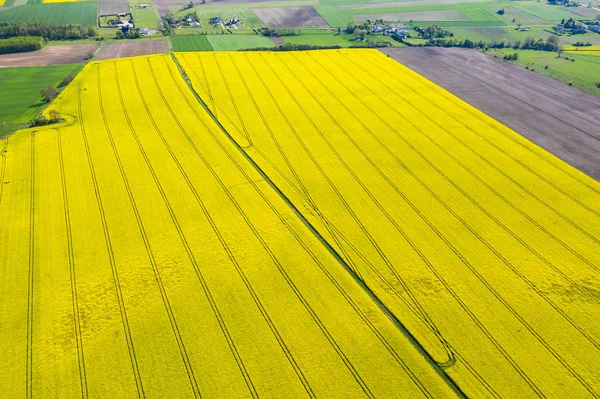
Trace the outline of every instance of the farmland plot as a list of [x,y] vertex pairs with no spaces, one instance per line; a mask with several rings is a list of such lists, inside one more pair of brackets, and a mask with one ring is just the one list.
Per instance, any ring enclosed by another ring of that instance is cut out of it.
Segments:
[[193,96],[170,57],[159,55],[89,63],[49,108],[59,110],[68,120],[65,124],[21,131],[0,143],[0,243],[0,366],[5,397],[351,397],[452,397],[454,392],[447,378],[376,304],[334,257],[226,137]]
[[183,53],[177,55],[200,97],[246,154],[253,159],[337,251],[355,276],[365,281],[470,397],[592,397],[600,394],[600,267],[600,184],[405,67],[371,49],[283,53]]

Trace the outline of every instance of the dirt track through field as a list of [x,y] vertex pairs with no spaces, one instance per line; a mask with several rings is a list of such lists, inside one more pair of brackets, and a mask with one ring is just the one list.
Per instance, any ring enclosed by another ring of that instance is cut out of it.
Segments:
[[251,10],[268,26],[275,28],[296,27],[294,28],[309,27],[327,28],[329,26],[322,17],[318,14],[314,8],[310,6],[304,7],[285,7],[263,8],[256,8]]
[[600,98],[549,78],[472,50],[453,48],[449,49],[435,48],[403,48],[381,50],[386,54],[422,75],[516,131],[522,135],[595,179],[600,180],[600,131],[597,126],[600,119]]
[[32,52],[0,55],[0,67],[27,66],[40,66],[81,63],[85,61],[89,54],[95,52],[98,47],[98,44],[81,44],[79,45],[66,45],[48,46],[41,50]]
[[133,42],[113,42],[107,44],[96,58],[96,60],[101,60],[130,57],[142,55],[157,54],[168,52],[168,42],[165,40],[147,40],[149,41]]

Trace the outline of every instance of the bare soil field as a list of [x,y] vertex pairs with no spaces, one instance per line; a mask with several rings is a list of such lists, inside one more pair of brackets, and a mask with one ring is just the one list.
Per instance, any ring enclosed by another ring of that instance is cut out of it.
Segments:
[[454,48],[400,48],[380,50],[516,131],[522,135],[595,179],[600,180],[600,131],[598,123],[600,119],[600,98],[588,93],[549,78],[502,61],[473,50]]
[[113,42],[106,44],[106,45],[95,59],[100,60],[112,59],[129,57],[142,55],[157,54],[168,52],[168,42],[165,40],[146,40],[148,41],[128,42]]
[[130,11],[129,6],[127,0],[98,0],[98,15],[105,15],[123,13],[129,13]]
[[303,6],[301,7],[286,7],[264,8],[255,8],[251,10],[268,26],[275,28],[293,27],[295,28],[312,27],[325,28],[329,27],[325,21],[316,11],[312,6]]
[[99,46],[98,44],[79,44],[77,45],[64,45],[48,46],[41,50],[32,52],[12,54],[6,54],[0,55],[0,67],[25,66],[41,66],[65,64],[72,64],[84,62],[88,58],[89,54],[95,52]]

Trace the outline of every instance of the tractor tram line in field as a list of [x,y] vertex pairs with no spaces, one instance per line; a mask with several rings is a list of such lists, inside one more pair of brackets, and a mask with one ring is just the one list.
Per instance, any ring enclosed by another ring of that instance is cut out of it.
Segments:
[[33,389],[32,385],[33,375],[33,326],[34,310],[33,305],[34,287],[35,239],[35,215],[34,217],[35,204],[35,131],[30,133],[31,144],[30,177],[30,204],[29,213],[29,245],[28,268],[27,320],[26,363],[26,397],[29,399],[33,397]]
[[[593,389],[579,373],[573,369],[567,360],[562,357],[560,353],[555,350],[552,345],[549,344],[544,337],[537,332],[535,328],[528,323],[517,311],[516,309],[513,309],[511,305],[502,297],[500,293],[495,291],[486,281],[485,279],[465,257],[461,255],[460,250],[452,245],[449,240],[439,235],[443,233],[438,231],[434,227],[431,221],[427,223],[436,233],[449,247],[463,262],[475,275],[488,289],[488,290],[493,289],[491,291],[504,307],[516,317],[516,320],[526,328],[539,343],[549,351],[549,354],[553,356],[565,369],[569,371],[572,375],[586,390],[593,395],[595,391]],[[543,294],[543,291],[536,287],[535,283],[530,280],[515,267],[509,260],[502,256],[502,254],[490,243],[483,239],[483,237],[479,234],[462,218],[446,204],[442,202],[444,201],[434,193],[429,187],[425,187],[426,185],[423,181],[418,178],[415,174],[409,171],[425,188],[428,192],[450,212],[462,225],[479,239],[490,251],[514,273],[533,289],[534,293],[535,292],[562,317],[566,321],[586,339],[593,345],[598,348],[598,344],[591,334],[579,325],[563,310],[548,297]],[[555,267],[554,271],[563,277],[566,281],[570,283],[577,289],[586,297],[594,302],[597,300],[588,292],[582,287],[569,277],[566,273],[559,269]],[[482,207],[477,203],[475,199],[467,195],[468,199],[475,205],[480,207],[479,208],[493,220],[499,223],[499,226],[503,228],[508,232],[514,234],[510,231],[508,227],[501,223],[498,219],[494,217],[488,212],[484,211]],[[527,215],[523,215],[534,225],[542,231],[552,238],[557,238],[554,234],[549,231],[542,226],[533,219]],[[281,85],[285,87],[288,91],[287,93],[289,98],[294,99],[295,97],[294,93],[297,93],[296,89],[292,92],[286,87],[287,85],[283,83],[281,76],[279,75],[271,68],[271,73],[279,80]],[[569,247],[564,241],[558,239],[557,244],[564,246],[568,250],[570,249],[575,256],[579,255],[583,257],[582,262],[584,263],[591,264],[591,262],[581,255],[577,253],[574,249]],[[237,67],[236,62],[232,60],[231,64],[234,64],[235,70],[236,68],[236,73],[241,80],[243,84],[247,91],[249,91],[247,83],[245,83],[244,78],[240,72],[239,68]],[[296,191],[296,190],[290,180],[285,179],[286,181],[298,195],[306,200],[308,198],[300,192],[305,190]],[[456,183],[453,182],[447,175],[443,174],[439,168],[434,167],[434,169],[441,173],[441,175],[457,188]],[[256,75],[258,75],[256,68],[248,60],[248,56],[249,55],[245,54],[240,56],[240,58],[245,57],[247,63],[250,63]],[[306,117],[310,120],[312,119],[298,102],[299,101],[295,100],[297,104],[303,112]],[[371,110],[371,112],[381,120],[382,118],[373,110],[369,108],[368,104],[361,101],[363,107],[364,105]],[[215,109],[219,108],[222,110],[224,109],[218,105],[219,101],[215,101],[213,96],[212,102]],[[401,194],[398,187],[393,184],[389,179],[385,179],[385,176],[381,176],[386,180],[395,187],[395,191]],[[256,151],[259,147],[256,143],[256,138],[255,143],[248,151]],[[265,87],[265,89],[269,90],[264,81],[260,76],[258,76],[259,79]],[[525,246],[531,248],[533,254],[540,254],[525,243],[523,242]],[[273,103],[274,103],[278,106],[277,100],[270,94]],[[310,92],[305,85],[305,90],[315,99],[314,95]],[[277,175],[284,175],[281,170],[276,170]],[[324,109],[325,113],[329,113],[326,109],[323,104],[320,104],[322,109]],[[396,135],[400,136],[399,132],[392,128],[392,130]],[[342,84],[349,91],[352,95],[352,90],[348,87]],[[287,69],[294,75],[294,73],[288,65]],[[307,200],[312,204],[315,202],[311,199]],[[279,149],[281,155],[284,155],[283,150]],[[430,160],[429,163],[427,158],[423,158],[431,166]],[[279,109],[279,113],[284,114],[280,107]],[[339,100],[334,94],[333,96],[339,103]],[[415,147],[412,147],[410,143],[406,143],[410,146],[416,151]],[[287,121],[288,126],[290,126],[292,122]],[[423,153],[419,153],[420,157],[424,157]],[[466,195],[464,191],[459,189],[459,191]],[[515,205],[515,211],[520,211]],[[314,100],[318,103],[320,103],[319,99]],[[421,134],[426,136],[424,132],[420,131]],[[360,100],[354,93],[353,95],[360,101]],[[304,147],[306,152],[308,152],[308,148]],[[261,53],[258,57],[264,57]],[[256,104],[256,102],[253,98],[252,102]],[[541,394],[541,391],[537,390],[538,394]],[[339,65],[338,63],[337,67],[343,69]],[[262,118],[264,123],[266,124],[263,116]],[[385,145],[381,142],[379,143],[385,147]],[[284,120],[288,119],[283,115]],[[296,135],[297,140],[300,140],[298,136]],[[354,146],[358,147],[355,141]],[[300,178],[295,176],[297,181]],[[190,70],[194,71],[194,68],[190,68]],[[362,154],[368,158],[364,152]],[[371,164],[375,167],[371,159]],[[544,259],[539,259],[545,263]],[[209,86],[207,81],[205,85]],[[313,126],[315,126],[315,122],[313,121]],[[364,129],[365,125],[361,123]],[[288,163],[288,168],[292,169],[289,165]],[[519,241],[516,236],[513,237]],[[398,162],[399,158],[395,157]],[[305,67],[307,70],[311,68]],[[387,147],[388,152],[391,151]],[[335,153],[335,149],[331,150]],[[390,152],[390,156],[394,154]],[[222,77],[223,81],[226,78]],[[249,93],[250,97],[253,94]],[[233,124],[234,129],[236,124]],[[408,166],[404,165],[405,169]],[[381,101],[381,97],[377,96],[380,99]],[[339,160],[343,163],[342,159]],[[229,55],[229,56],[231,60],[231,55]],[[203,71],[204,75],[205,73],[204,69]],[[224,84],[228,84],[226,81]],[[329,116],[333,118],[331,114]],[[245,149],[244,152],[248,152]],[[421,217],[425,217],[423,214]],[[536,391],[535,387],[533,391]],[[383,120],[381,121],[386,124]],[[321,214],[320,211],[317,213]],[[363,85],[365,84],[361,82]],[[293,126],[291,129],[293,130]],[[308,156],[310,157],[310,153]],[[301,182],[298,184],[302,184]],[[379,172],[383,173],[382,171]],[[321,135],[322,138],[322,132]]]
[[77,88],[76,92],[77,100],[77,114],[84,145],[90,173],[102,226],[103,234],[110,265],[115,292],[117,299],[129,355],[129,359],[133,373],[138,397],[144,397],[144,391],[132,337],[129,320],[124,302],[118,270],[115,259],[103,203],[96,175],[94,164],[86,131],[84,118],[83,117],[81,95],[82,91],[81,82],[77,82]]
[[[435,231],[437,236],[448,245],[451,249],[462,261],[477,277],[494,295],[527,329],[557,358],[566,369],[574,375],[586,388],[590,393],[594,394],[593,389],[587,384],[586,384],[584,379],[571,368],[569,364],[565,362],[559,354],[554,351],[543,339],[542,337],[538,335],[536,331],[498,294],[476,270],[474,266],[460,254],[460,251],[455,248],[435,227],[431,222],[427,221],[424,217],[416,208],[401,192],[398,187],[394,185],[389,179],[384,176],[382,171],[378,168],[376,166],[360,148],[357,143],[348,136],[349,140],[351,140],[354,145],[357,149],[360,152],[367,158],[369,162],[384,178],[389,184],[393,186],[394,190],[406,201],[410,204],[412,209],[419,214],[422,219]],[[390,125],[382,118],[372,109],[354,93],[337,77],[330,73],[330,76],[338,81],[338,83],[346,88],[357,100],[361,102],[363,106],[371,111],[372,114],[377,116],[383,123],[385,123],[390,130],[395,132],[397,136],[402,138],[402,136],[394,127]],[[558,272],[570,282],[573,286],[578,288],[584,295],[588,296],[591,300],[597,301],[597,299],[577,284],[569,279],[566,275],[553,267],[554,270]],[[598,349],[598,343],[590,337],[588,333],[584,331],[578,326],[569,318],[566,319],[587,339]],[[442,202],[433,192],[430,188],[419,179],[411,172],[410,172],[423,186],[425,188],[450,212],[456,216],[457,216],[448,205]],[[392,153],[387,147],[384,147],[388,153],[394,157],[398,162],[401,162],[399,158]],[[303,65],[304,68],[312,74],[315,79],[319,80],[310,69]],[[301,83],[309,93],[317,102],[318,100],[314,96],[302,82]],[[385,102],[375,90],[373,94],[379,98],[384,104]],[[532,389],[541,395],[541,392],[533,384]],[[334,61],[333,62],[342,70],[346,70],[343,66]],[[446,128],[442,126],[438,123],[434,121],[442,130],[449,132]],[[400,113],[393,107],[387,105],[393,109],[396,113],[400,115]],[[288,89],[288,94],[293,97],[295,95],[290,91]],[[370,129],[369,130],[364,124],[363,127],[373,135]],[[458,219],[467,227],[468,227],[463,219]],[[352,62],[357,68],[364,69],[353,62]],[[410,170],[402,163],[401,164],[406,170]],[[283,86],[284,84],[279,76],[277,76],[280,81]],[[587,265],[591,265],[591,262],[586,260]],[[530,382],[526,375],[523,375],[524,378]],[[288,67],[288,68],[293,75],[295,73]],[[358,80],[364,87],[365,83]],[[546,263],[550,265],[545,259],[541,259]],[[416,129],[420,131],[416,125],[413,125]],[[516,270],[513,265],[510,269]],[[549,233],[553,239],[556,237]],[[535,254],[539,256],[537,252],[531,251]],[[332,147],[332,151],[337,154],[333,148]],[[321,64],[320,67],[326,70]],[[494,250],[494,253],[499,254],[498,252]],[[379,80],[374,76],[372,77],[377,80]],[[305,111],[305,116],[310,117],[307,115]],[[564,244],[561,240],[559,243]],[[489,244],[485,243],[488,248]],[[319,62],[315,60],[316,63],[319,64]],[[344,106],[344,104],[340,102],[341,105]],[[325,111],[327,110],[321,105]],[[438,172],[442,174],[442,172],[438,170]],[[337,97],[332,95],[332,97],[338,98]],[[408,141],[404,140],[409,145]],[[545,228],[542,230],[546,232]],[[503,257],[502,259],[504,262],[505,260]],[[564,315],[563,311],[560,313]],[[276,72],[272,70],[274,74]],[[339,160],[343,162],[341,158]],[[473,231],[469,227],[469,230]],[[321,84],[325,86],[322,82]],[[469,199],[472,200],[470,196]],[[538,225],[540,228],[542,227]],[[539,289],[537,292],[539,293]],[[555,309],[557,308],[553,306]],[[298,63],[302,64],[301,62]],[[348,113],[352,114],[351,112]]]
[[[402,236],[420,256],[423,261],[443,284],[446,288],[461,305],[463,308],[494,344],[499,351],[505,356],[515,369],[532,388],[536,392],[541,395],[541,393],[535,385],[504,350],[500,344],[498,343],[477,318],[462,301],[457,294],[436,270],[433,265],[419,249],[416,245],[393,219],[359,178],[350,168],[316,125],[314,121],[300,104],[293,93],[287,87],[273,69],[270,67],[274,76],[276,76],[282,86],[286,88],[288,95],[293,98],[297,105],[311,122],[313,126],[320,134],[331,150],[357,182],[361,185],[362,188]],[[317,101],[325,112],[329,115],[340,130],[345,131],[320,102],[297,77],[296,77],[315,101]],[[393,272],[395,277],[402,283],[403,281],[389,260],[388,260],[380,249],[377,251],[381,253],[389,269]],[[433,323],[425,311],[419,303],[415,296],[411,299],[418,305],[419,313],[430,323]],[[404,196],[396,186],[394,186],[397,192],[416,211],[413,204]],[[360,147],[353,141],[348,133],[344,133],[354,144],[360,152]],[[404,282],[403,284],[404,288],[407,292],[411,292]],[[372,166],[383,175],[383,173],[371,162]],[[366,130],[370,131],[366,125],[362,125]],[[317,162],[312,156],[311,158],[315,163]],[[452,362],[452,357],[446,362]],[[371,242],[376,245],[372,237]],[[303,146],[308,153],[308,149],[303,145]],[[350,206],[346,207],[350,212]],[[297,140],[301,141],[298,135]],[[432,324],[433,328],[438,329]],[[368,234],[365,228],[365,234]],[[288,68],[292,74],[294,73]],[[272,100],[276,103],[276,99]],[[360,223],[357,218],[357,223]],[[348,112],[352,115],[355,114]],[[368,157],[363,153],[366,158]],[[305,69],[309,69],[304,66]]]
[[[549,231],[509,200],[473,171],[466,166],[457,158],[444,148],[415,125],[402,116],[395,107],[384,101],[392,111],[409,123],[433,144],[450,157],[465,170],[484,185],[499,198],[508,205],[566,249],[596,271],[600,271],[600,269],[589,260],[585,258],[558,237]],[[600,243],[600,240],[565,216],[553,207],[548,204],[487,159],[469,146],[466,143],[443,126],[434,121],[437,126],[455,139],[471,152],[530,196],[566,222],[597,243]],[[422,114],[424,116],[422,112],[415,107],[408,101],[398,94],[398,97],[402,98],[403,102]],[[477,134],[474,130],[458,120],[456,120],[472,133]],[[447,180],[460,191],[464,191],[453,182],[448,179]],[[414,90],[403,83],[403,87],[407,88],[417,94],[419,94]],[[506,227],[490,215],[488,215],[504,228]],[[422,155],[423,159],[435,168],[435,166]],[[430,104],[441,110],[441,108],[429,100]],[[522,240],[507,229],[506,230],[517,239]],[[350,60],[357,68],[363,68]],[[382,85],[384,84],[375,77],[372,77]],[[483,211],[487,212],[477,204],[472,202]],[[378,97],[381,98],[377,93],[373,93]]]
[[600,275],[600,233],[597,183],[423,77],[372,49],[274,52],[179,53],[90,62],[50,106],[70,118],[63,124],[21,131],[0,145],[0,238],[7,243],[1,254],[0,325],[0,349],[8,354],[0,362],[8,377],[7,395],[31,398],[56,395],[72,397],[306,397],[554,397],[559,392],[574,398],[599,397],[600,301],[595,285]]
[[[193,186],[189,177],[173,152],[157,124],[148,107],[140,88],[133,60],[131,66],[139,97],[154,128],[179,171],[211,226],[215,235],[234,266],[268,325],[279,343],[282,350],[288,359],[308,393],[314,396],[310,387],[274,324],[265,309],[249,281],[243,272],[214,221],[210,216],[199,194]],[[237,350],[227,331],[227,327],[218,310],[206,283],[202,277],[197,261],[193,260],[194,267],[206,290],[205,294],[209,299],[215,310],[215,314],[232,349],[232,353],[235,357],[249,389],[253,396],[258,396],[256,390]],[[164,96],[159,86],[153,69],[148,58],[150,68],[154,83],[165,105],[181,131],[187,136],[186,130],[181,124]],[[169,208],[174,223],[178,223],[173,211],[169,205],[165,195],[163,195],[165,203]],[[189,248],[181,227],[177,227],[186,243],[186,248]],[[190,249],[189,253],[190,259],[194,259]],[[151,165],[147,159],[147,166],[151,169]],[[177,83],[171,75],[175,85]],[[155,179],[157,185],[161,184]],[[204,126],[207,130],[211,128]]]
[[[100,64],[96,64],[97,83],[97,87],[99,107],[109,141],[122,178],[123,183],[126,189],[129,200],[138,225],[139,231],[144,243],[148,258],[152,268],[163,302],[164,307],[170,321],[172,331],[176,339],[182,359],[186,369],[191,387],[195,397],[201,397],[196,379],[176,321],[158,267],[136,203],[127,177],[113,138],[112,132],[108,124],[103,104],[100,74]],[[136,134],[129,117],[126,111],[119,82],[118,74],[115,66],[115,83],[118,89],[119,95],[119,100],[131,133],[135,136]]]
[[[236,148],[243,154],[246,159],[262,176],[302,221],[305,226],[318,238],[342,265],[354,278],[357,283],[366,291],[371,298],[397,326],[411,341],[415,346],[424,356],[438,373],[458,395],[464,397],[465,395],[445,373],[427,352],[405,328],[399,320],[385,306],[377,297],[372,290],[367,287],[364,281],[355,274],[353,270],[339,254],[327,242],[321,235],[303,215],[300,211],[265,173],[246,152],[243,146],[238,143],[212,113],[210,113],[221,130],[229,139]],[[319,262],[321,269],[343,294],[347,300],[360,315],[378,337],[383,338],[355,304],[354,305],[352,300],[343,290],[331,275],[327,272],[325,267]],[[247,180],[263,198],[263,199],[278,216],[281,222],[287,227],[290,232],[294,232],[288,224],[288,223],[271,204],[269,200],[265,197],[250,177],[246,175]],[[203,101],[201,97],[197,96],[198,102],[199,100],[207,111],[210,111],[209,107]],[[312,253],[299,238],[294,234],[299,243],[303,246],[308,253]],[[242,168],[236,163],[238,170],[245,174]],[[397,358],[399,363],[404,364],[401,358]],[[213,134],[213,138],[222,146],[222,145]],[[194,89],[190,83],[190,89]],[[392,349],[386,344],[391,352]],[[318,258],[314,258],[316,262]]]
[[[369,391],[368,388],[360,378],[360,376],[355,372],[357,371],[353,370],[353,366],[349,363],[347,363],[347,366],[352,369],[350,371],[354,374],[355,374],[355,377],[361,386],[363,386],[363,390],[364,390],[367,395],[372,396]],[[303,303],[306,303],[307,309],[311,314],[315,320],[319,325],[323,324],[318,320],[318,316],[314,313],[314,311],[310,309],[310,305],[302,298],[300,293],[298,292],[296,288],[292,288],[297,292],[297,294]],[[326,327],[322,326],[323,332],[325,335],[332,339],[331,343],[342,357],[345,358],[345,357],[333,339],[329,334],[325,328]],[[182,132],[187,135],[187,133],[185,133],[185,130],[182,125],[178,122],[177,122]],[[174,114],[171,109],[171,113],[173,117],[177,120],[177,118],[175,114]],[[163,99],[169,108],[168,103],[164,98],[161,91],[161,97],[162,95]],[[273,255],[273,259],[280,267],[279,263]],[[288,280],[290,284],[293,284],[289,278],[289,276],[285,278]],[[243,211],[241,208],[240,208],[238,208],[238,210],[242,215]],[[155,79],[155,83],[159,88],[158,83],[158,82],[154,76]],[[249,182],[253,182],[249,177],[247,178]],[[280,269],[282,273],[285,273],[282,267]],[[247,220],[248,225],[251,226],[250,222],[251,221]],[[218,178],[218,175],[214,174],[215,178],[219,179]],[[233,197],[229,198],[233,201],[235,201]],[[251,142],[248,136],[247,139],[251,144]],[[225,187],[223,184],[222,187],[225,191]],[[259,237],[258,232],[254,233]],[[255,191],[256,189],[258,193],[258,189],[256,186]],[[174,79],[172,75],[171,73],[171,77]],[[193,109],[191,106],[189,107]],[[266,247],[264,248],[268,250]],[[153,74],[154,75],[154,72],[152,72]],[[192,189],[191,185],[190,188]],[[346,358],[345,363],[347,360]],[[177,84],[176,81],[175,84]]]
[[[489,249],[508,267],[524,281],[539,295],[564,317],[564,318],[598,349],[600,349],[599,344],[584,330],[579,326],[561,309],[548,298],[544,296],[542,292],[534,283],[529,280],[496,249],[489,243],[478,233],[462,218],[446,204],[421,180],[412,173],[411,174],[430,194],[436,198],[438,202]],[[496,218],[488,212],[483,209],[478,203],[452,181],[419,151],[419,155],[433,168],[474,204],[506,231],[513,236],[514,234]],[[595,302],[598,300],[557,269],[557,273],[561,274],[569,283],[578,288],[581,292]],[[382,143],[380,143],[386,150],[391,155],[408,171],[407,166],[399,159]],[[415,151],[418,151],[409,142],[405,142]],[[417,126],[412,126],[417,130],[426,136]],[[388,126],[389,130],[396,131],[392,126]],[[456,162],[463,166],[457,158]],[[397,131],[396,133],[400,138],[401,136]],[[489,187],[491,191],[494,188]],[[482,181],[483,184],[488,184]],[[363,105],[368,108],[366,104]]]
[[[328,249],[342,265],[354,278],[384,312],[396,325],[402,333],[409,337],[414,346],[420,351],[447,384],[460,396],[465,396],[462,391],[451,378],[444,371],[445,367],[438,362],[434,360],[428,352],[404,326],[402,322],[396,317],[366,284],[362,277],[356,274],[355,270],[349,265],[345,258],[336,253],[336,249],[328,244],[326,240],[312,225],[305,217],[293,202],[285,195],[252,158],[247,152],[245,147],[238,143],[230,134],[225,127],[221,125],[216,116],[211,114],[222,130],[238,149],[253,166],[264,178],[269,180],[270,184],[293,210],[296,214],[310,230]],[[496,397],[500,397],[489,385],[485,388]],[[367,262],[369,262],[358,250],[353,248],[353,250]],[[202,100],[198,95],[198,100],[203,103],[206,110],[210,112],[210,109]],[[430,327],[432,331],[436,331],[435,325]],[[452,354],[456,351],[448,345]],[[222,109],[218,102],[214,106]],[[253,151],[258,149],[254,146],[252,146]],[[486,385],[485,381],[481,379],[482,384]],[[230,120],[228,116],[224,112],[224,116]],[[194,68],[189,69],[195,73]],[[324,222],[330,223],[325,218]],[[343,236],[338,230],[338,235]],[[392,287],[389,282],[387,286]],[[348,245],[352,245],[348,240]],[[283,223],[286,220],[281,219]],[[477,374],[475,370],[472,371]]]
[[1,160],[0,165],[0,205],[2,202],[2,197],[4,185],[4,179],[6,171],[6,161],[7,163],[6,157],[7,159],[6,154],[8,150],[9,140],[8,138],[7,138],[3,140],[4,142],[2,146],[2,149],[0,149],[0,156]]
[[[461,166],[466,171],[469,173],[512,208],[574,255],[596,271],[600,271],[592,262],[585,258],[553,234],[515,205],[467,167],[448,151],[437,143],[419,127],[407,119],[394,107],[386,101],[376,92],[372,93],[381,100],[393,112],[408,123],[415,129]],[[471,201],[476,206],[483,211],[491,218],[516,239],[522,242],[526,247],[530,248],[527,244],[510,231],[499,221],[486,211],[472,198],[454,182],[450,180],[447,176],[420,152],[410,144],[408,140],[404,139],[400,133],[370,108],[364,102],[362,103],[384,124],[416,152],[424,160],[433,168],[437,170],[444,178]],[[463,141],[438,122],[433,121],[440,129],[460,142],[467,147]],[[478,153],[471,149],[471,152],[475,154],[506,177],[512,180],[509,176]],[[422,115],[425,116],[421,111],[400,95],[397,94],[404,102]],[[597,238],[593,237],[589,232],[582,230],[582,233],[598,243],[600,242]],[[471,132],[475,134],[475,131],[463,123],[457,120],[462,125]],[[355,66],[361,69],[366,73],[362,67],[350,60],[347,60]],[[416,94],[418,94],[415,90],[403,84],[405,88],[412,90]],[[430,104],[441,110],[441,108],[429,100]],[[384,147],[388,153],[394,156],[388,147]],[[372,77],[383,85],[379,79],[374,76]],[[359,97],[353,94],[356,99],[361,101]],[[340,69],[345,69],[339,64],[337,64]],[[537,256],[542,256],[531,249]],[[534,196],[529,191],[521,187],[531,195]],[[543,259],[544,263],[550,263]]]
[[[600,190],[581,178],[581,172],[575,168],[571,169],[561,168],[551,154],[536,146],[526,145],[531,142],[524,137],[511,134],[506,131],[506,127],[500,128],[498,126],[499,122],[496,121],[490,122],[491,117],[483,116],[479,113],[473,111],[470,105],[454,95],[442,89],[441,90],[432,82],[428,80],[423,84],[436,91],[436,94],[442,97],[447,101],[467,113],[472,117],[477,119],[495,131],[519,146],[520,147],[559,172],[564,174],[578,183],[595,193],[600,195]],[[384,63],[373,65],[384,73],[388,72],[383,67]],[[420,76],[417,73],[407,68],[406,72],[414,77]],[[405,86],[405,85],[391,74],[389,78]],[[562,194],[575,201],[577,201],[567,193]],[[478,78],[475,76],[469,75],[473,80]],[[590,209],[590,212],[595,213],[600,216],[596,211]],[[553,183],[546,182],[550,185]]]
[[[375,248],[382,259],[388,267],[409,297],[412,302],[405,302],[408,308],[418,317],[431,327],[432,331],[436,334],[442,345],[447,349],[446,343],[437,329],[437,328],[418,301],[404,280],[395,270],[383,252],[378,246],[373,238],[355,213],[351,209],[348,203],[346,203],[341,193],[337,191],[332,181],[328,179],[330,186],[338,195],[338,197],[346,209],[351,215],[363,233]],[[298,133],[281,108],[278,106],[277,101],[260,76],[253,64],[248,61],[246,56],[246,59],[257,75],[263,86],[268,93],[272,101],[276,106],[280,114],[285,121],[287,125],[311,160],[317,167],[321,174],[327,178],[326,174],[310,151],[302,141]],[[324,137],[323,133],[317,127],[304,108],[296,101],[296,103],[301,109],[304,115],[310,120],[313,127]],[[448,351],[448,360],[438,363],[443,367],[450,365],[454,362],[452,352]],[[313,200],[311,204],[319,214],[321,214]],[[378,273],[378,277],[387,282],[384,276]],[[270,65],[267,64],[275,77],[275,72]],[[290,91],[288,91],[289,97],[296,99]],[[254,99],[252,93],[248,91],[249,96]],[[244,80],[241,74],[240,79]],[[283,82],[279,79],[280,82],[283,86]],[[404,300],[400,295],[399,299]],[[323,106],[323,111],[327,111]],[[338,123],[338,128],[342,129]],[[386,284],[391,287],[391,283]],[[291,165],[289,169],[293,170]]]
[[87,378],[85,368],[85,361],[82,334],[81,331],[81,316],[78,297],[77,288],[76,269],[74,256],[72,235],[66,179],[64,163],[62,139],[60,128],[54,129],[56,132],[57,140],[58,156],[60,167],[60,175],[63,203],[67,248],[72,301],[73,317],[74,331],[76,339],[81,389],[81,395],[83,399],[87,399],[89,394],[87,384]]

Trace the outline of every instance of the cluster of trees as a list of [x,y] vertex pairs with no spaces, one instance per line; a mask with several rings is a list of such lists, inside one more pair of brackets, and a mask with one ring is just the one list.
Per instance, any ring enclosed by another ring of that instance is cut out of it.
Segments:
[[592,43],[590,42],[589,41],[584,43],[583,41],[578,41],[574,43],[573,46],[577,47],[581,47],[592,46]]
[[82,39],[97,36],[97,31],[94,26],[70,25],[72,24],[63,25],[41,22],[26,22],[24,23],[0,23],[0,38],[4,39],[12,37],[31,36],[43,37],[49,40],[67,40]]
[[425,39],[438,39],[448,37],[452,37],[455,35],[451,31],[445,30],[441,28],[436,25],[432,25],[424,28],[420,27],[415,27],[414,29],[419,34],[417,35]]
[[365,22],[361,24],[358,24],[354,22],[350,22],[345,29],[344,32],[350,34],[354,34],[358,29],[359,31],[363,30],[367,32],[371,30],[371,22],[370,20],[367,22]]
[[271,37],[290,36],[296,36],[300,34],[300,30],[293,28],[263,28],[262,31],[262,35],[265,36]]
[[551,34],[545,42],[541,39],[535,39],[531,37],[526,38],[524,42],[518,41],[513,42],[503,40],[499,42],[495,41],[488,43],[481,41],[475,42],[468,39],[464,40],[454,39],[431,39],[423,46],[454,47],[476,48],[485,49],[491,48],[500,49],[506,48],[521,49],[527,49],[541,51],[560,51],[559,38]]
[[49,110],[49,117],[47,117],[43,114],[41,114],[36,118],[30,121],[30,127],[41,126],[65,122],[61,115],[58,111],[54,110]]
[[132,39],[136,39],[141,37],[141,33],[140,33],[139,29],[128,29],[125,34],[124,30],[119,29],[116,32],[116,36],[114,37],[118,40],[125,39],[125,38]]
[[541,39],[536,40],[530,37],[526,38],[524,42],[521,45],[520,41],[516,41],[512,47],[516,49],[526,49],[542,51],[558,51],[560,47],[559,44],[559,39],[557,35],[552,35],[547,38],[546,43]]
[[0,54],[5,54],[25,52],[34,51],[39,50],[43,48],[46,42],[44,38],[39,37],[27,36],[21,37],[13,37],[6,39],[0,39]]
[[312,45],[298,44],[286,43],[286,44],[271,48],[264,47],[260,48],[253,48],[245,50],[247,51],[287,51],[306,50],[310,50],[333,49],[340,49],[341,47],[340,45],[328,46],[318,46]]

